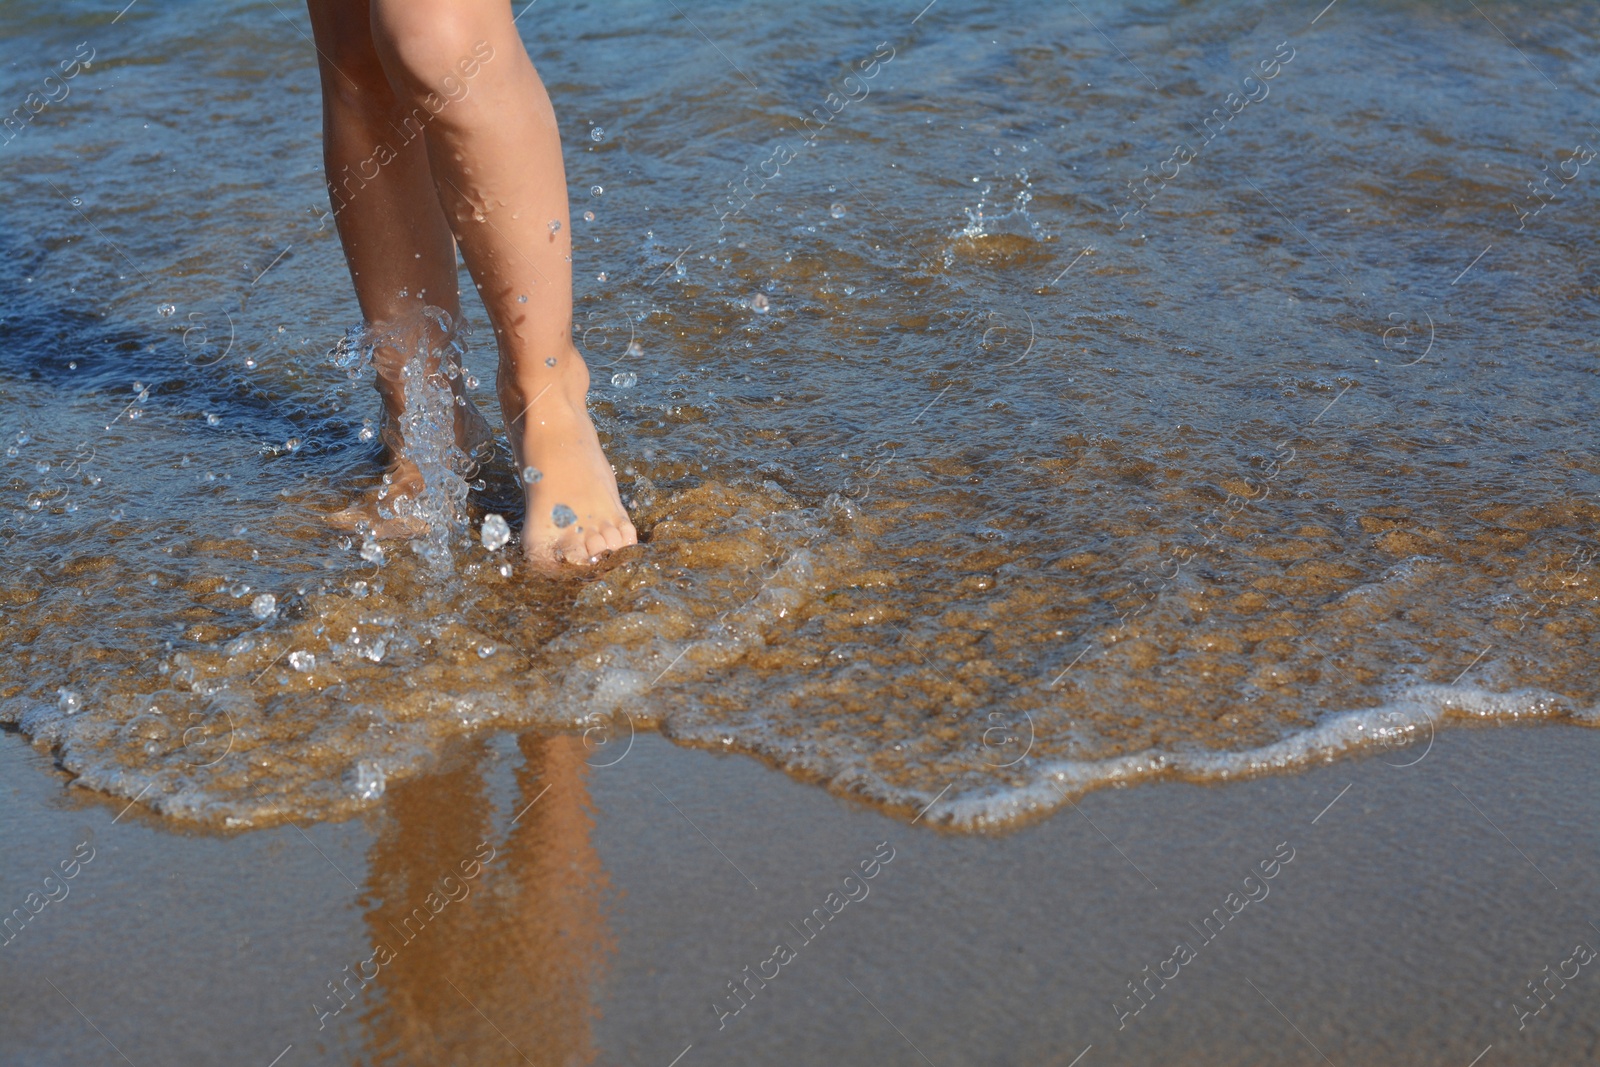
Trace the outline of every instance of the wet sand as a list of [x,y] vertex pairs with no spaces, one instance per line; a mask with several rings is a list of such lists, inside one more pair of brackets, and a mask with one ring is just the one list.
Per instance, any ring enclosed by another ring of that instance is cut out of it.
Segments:
[[[383,806],[361,819],[218,836],[181,832],[144,811],[73,787],[15,732],[0,740],[7,817],[0,829],[3,901],[16,906],[85,840],[94,856],[0,953],[0,1059],[9,1064],[322,1063],[961,1064],[1528,1064],[1592,1062],[1600,1047],[1600,966],[1573,964],[1574,944],[1600,945],[1600,841],[1593,784],[1600,734],[1578,726],[1487,726],[1443,731],[1433,743],[1225,785],[1156,783],[1089,794],[1074,809],[1003,835],[954,835],[897,820],[799,783],[750,759],[682,749],[645,734],[614,767],[585,767],[577,738],[497,737],[459,747],[438,771],[395,785]],[[1573,977],[1519,1033],[1516,1004],[1562,963]],[[1126,984],[1173,971],[1144,1005]],[[763,972],[741,1010],[727,984]],[[325,984],[354,972],[348,999],[336,999]]]

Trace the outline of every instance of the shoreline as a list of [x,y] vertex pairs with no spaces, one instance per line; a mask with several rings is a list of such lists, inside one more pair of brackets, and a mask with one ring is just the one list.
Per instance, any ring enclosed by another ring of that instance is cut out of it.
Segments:
[[[15,814],[0,831],[8,863],[0,888],[12,903],[88,829],[97,851],[63,902],[44,911],[2,953],[0,1049],[42,1067],[116,1059],[67,998],[136,1063],[226,1058],[288,1066],[471,1055],[473,1062],[522,1062],[485,1018],[515,1047],[560,1050],[574,1062],[748,1063],[781,1049],[786,1063],[1022,1063],[1090,1066],[1174,1058],[1196,1064],[1323,1063],[1284,1017],[1336,1062],[1468,1062],[1491,1043],[1504,1060],[1578,1058],[1600,1045],[1585,969],[1517,1028],[1527,982],[1592,938],[1600,840],[1589,797],[1600,734],[1570,724],[1441,732],[1425,759],[1405,767],[1379,754],[1218,785],[1165,781],[1096,792],[1051,816],[1001,834],[964,834],[896,820],[761,765],[640,736],[629,758],[607,768],[586,767],[575,739],[503,736],[457,746],[432,773],[396,783],[379,808],[356,819],[223,834],[185,828],[66,787],[64,774],[13,732],[0,739],[0,774]],[[480,840],[497,850],[467,895],[432,914],[427,930],[377,970],[361,967],[387,928]],[[881,845],[893,854],[849,915],[841,876]],[[361,993],[324,1019],[315,1008],[347,964]],[[810,914],[817,934],[773,975],[773,944],[794,945],[790,921]],[[1295,851],[1271,883],[1241,881],[1283,842]],[[1209,915],[1215,936],[1197,948],[1190,923]],[[1196,954],[1172,969],[1178,941]]]

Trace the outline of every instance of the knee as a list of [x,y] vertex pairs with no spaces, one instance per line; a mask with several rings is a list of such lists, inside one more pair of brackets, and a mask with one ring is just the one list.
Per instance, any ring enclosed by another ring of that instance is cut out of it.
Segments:
[[371,11],[373,39],[391,83],[405,102],[429,105],[430,111],[466,95],[468,83],[496,53],[490,42],[494,30],[477,12],[460,8],[477,8],[481,5],[464,5],[455,0],[373,0]]

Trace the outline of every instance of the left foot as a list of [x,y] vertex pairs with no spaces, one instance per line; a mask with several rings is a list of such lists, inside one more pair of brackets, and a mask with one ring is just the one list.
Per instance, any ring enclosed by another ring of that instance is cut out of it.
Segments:
[[637,543],[637,534],[620,499],[616,479],[585,406],[590,374],[576,349],[568,348],[547,373],[541,365],[530,389],[508,389],[501,397],[507,414],[522,412],[508,420],[508,431],[524,487],[526,514],[522,537],[525,557],[538,569],[560,570],[563,564],[590,564],[611,551]]

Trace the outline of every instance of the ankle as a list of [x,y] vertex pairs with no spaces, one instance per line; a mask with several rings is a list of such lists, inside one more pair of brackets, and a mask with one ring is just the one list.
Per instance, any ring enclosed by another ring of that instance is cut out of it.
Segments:
[[498,371],[502,404],[513,410],[519,411],[538,397],[558,390],[570,400],[580,401],[586,396],[590,382],[588,367],[576,348],[570,344],[560,348],[502,354]]

